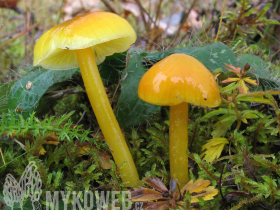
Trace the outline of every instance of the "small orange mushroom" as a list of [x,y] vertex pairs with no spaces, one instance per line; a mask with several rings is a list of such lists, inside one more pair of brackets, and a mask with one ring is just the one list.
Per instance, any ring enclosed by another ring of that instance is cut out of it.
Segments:
[[88,97],[98,122],[106,141],[110,148],[117,166],[126,163],[120,172],[122,179],[126,186],[135,186],[139,181],[139,177],[130,152],[115,116],[104,88],[103,83],[98,70],[97,65],[103,62],[106,56],[127,50],[136,40],[136,33],[130,24],[123,18],[115,14],[108,12],[94,12],[78,16],[70,20],[68,20],[50,29],[41,36],[35,45],[34,54],[34,65],[40,65],[47,69],[58,70],[65,70],[73,68],[80,67],[82,76]]
[[141,99],[149,103],[159,105],[170,106],[170,126],[169,130],[170,146],[170,162],[171,178],[173,178],[182,186],[188,182],[188,157],[186,153],[188,146],[188,103],[200,106],[209,107],[215,107],[220,105],[221,101],[219,92],[219,88],[212,73],[198,60],[191,56],[183,54],[172,54],[154,65],[146,72],[140,81],[138,88],[138,94]]

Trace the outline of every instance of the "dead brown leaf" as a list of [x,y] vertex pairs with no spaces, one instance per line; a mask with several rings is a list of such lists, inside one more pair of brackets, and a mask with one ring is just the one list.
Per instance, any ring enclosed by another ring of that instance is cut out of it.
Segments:
[[[144,188],[131,190],[131,201],[138,202],[147,202],[145,208],[145,209],[158,210],[166,210],[172,208],[184,208],[184,198],[188,191],[191,195],[191,203],[199,202],[198,197],[202,198],[206,201],[214,198],[214,196],[218,194],[218,190],[213,187],[215,186],[208,186],[212,183],[208,180],[200,179],[195,182],[192,180],[187,183],[180,191],[176,189],[177,184],[174,178],[170,181],[170,187],[169,191],[162,181],[159,178],[156,177],[152,178],[146,178],[147,185],[155,189]],[[150,201],[156,201],[154,202],[148,202]]]

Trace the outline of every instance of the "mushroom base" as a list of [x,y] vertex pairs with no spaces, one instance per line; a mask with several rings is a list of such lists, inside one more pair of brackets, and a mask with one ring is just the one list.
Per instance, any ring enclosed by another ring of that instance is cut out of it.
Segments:
[[170,166],[171,178],[174,178],[178,183],[181,189],[188,181],[188,157],[186,152],[188,147],[188,103],[184,102],[174,106],[170,106],[170,113],[169,124],[170,122],[169,132],[170,150],[169,148],[170,156]]

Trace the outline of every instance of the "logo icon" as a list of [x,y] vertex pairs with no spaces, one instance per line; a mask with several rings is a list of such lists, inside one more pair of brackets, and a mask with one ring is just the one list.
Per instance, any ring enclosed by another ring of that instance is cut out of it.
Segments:
[[28,197],[30,197],[32,204],[33,210],[35,210],[35,202],[38,201],[42,193],[41,186],[42,188],[42,181],[37,167],[34,161],[31,161],[27,166],[21,177],[19,183],[11,174],[7,174],[4,185],[3,193],[4,195],[4,199],[8,207],[9,206],[13,210],[14,203],[18,202],[22,210],[23,207],[23,201]]

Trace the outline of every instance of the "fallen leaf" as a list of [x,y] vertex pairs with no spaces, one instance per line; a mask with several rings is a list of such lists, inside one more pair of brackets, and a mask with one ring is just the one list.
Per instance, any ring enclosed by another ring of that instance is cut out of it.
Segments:
[[170,185],[172,189],[168,190],[166,186],[164,184],[158,177],[153,177],[155,178],[146,178],[146,181],[148,185],[155,189],[144,188],[138,189],[134,189],[131,193],[131,201],[137,202],[156,201],[151,203],[146,203],[145,209],[156,210],[166,210],[170,208],[171,207],[176,207],[176,196],[173,196],[173,190],[172,192],[173,187],[175,182],[175,188],[176,186],[176,182],[174,178],[170,181]]
[[200,179],[195,182],[193,182],[193,180],[190,181],[182,188],[181,193],[184,196],[189,191],[191,195],[191,203],[199,202],[198,196],[199,197],[203,198],[203,200],[208,201],[206,200],[211,200],[215,197],[214,196],[218,194],[218,190],[213,186],[208,186],[212,183],[208,180]]
[[169,198],[163,198],[162,192],[159,192],[155,190],[147,188],[142,188],[131,192],[131,201],[137,202],[140,201],[150,201],[162,199],[165,200]]
[[168,191],[168,190],[164,184],[158,177],[154,177],[153,179],[151,178],[147,178],[146,181],[148,185],[154,188],[159,191]]
[[[208,186],[212,183],[208,180],[200,179],[195,182],[192,180],[187,183],[182,189],[181,191],[176,190],[177,183],[174,178],[170,181],[170,187],[169,191],[162,181],[156,177],[152,178],[145,178],[148,185],[155,189],[144,188],[138,189],[131,189],[131,201],[138,202],[146,202],[145,209],[156,210],[179,209],[184,209],[184,199],[188,191],[191,195],[191,203],[199,202],[198,196],[202,198],[206,201],[214,198],[214,196],[218,194],[218,190],[213,187],[215,186]],[[154,202],[148,202],[149,201],[156,201]]]
[[112,167],[112,165],[110,161],[111,156],[105,151],[100,151],[98,155],[98,156],[100,160],[101,167],[104,169],[111,169]]

